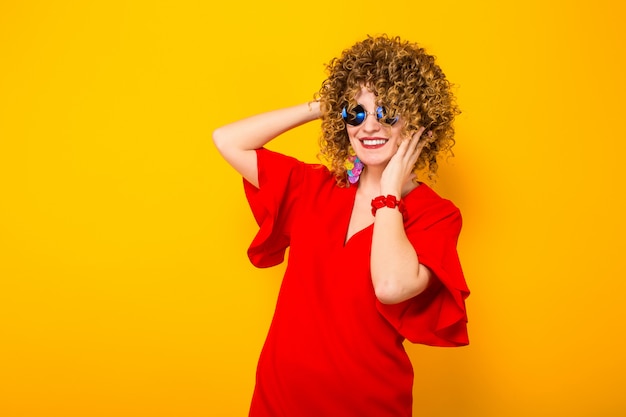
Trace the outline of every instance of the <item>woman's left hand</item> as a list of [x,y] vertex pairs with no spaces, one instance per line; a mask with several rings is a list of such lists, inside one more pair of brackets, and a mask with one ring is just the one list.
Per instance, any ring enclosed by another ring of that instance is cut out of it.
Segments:
[[415,177],[413,169],[426,142],[425,140],[420,140],[425,128],[421,127],[409,138],[404,139],[400,144],[396,153],[391,159],[383,172],[381,179],[381,195],[387,195],[391,194],[400,198],[402,195],[402,191],[405,185],[411,183]]

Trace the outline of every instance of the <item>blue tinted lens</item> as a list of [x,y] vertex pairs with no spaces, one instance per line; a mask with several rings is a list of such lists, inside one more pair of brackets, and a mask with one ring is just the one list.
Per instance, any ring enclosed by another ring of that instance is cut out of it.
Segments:
[[355,126],[359,125],[365,120],[366,114],[365,110],[360,104],[355,107],[349,112],[346,106],[342,110],[342,117],[346,123]]
[[395,124],[398,120],[398,117],[390,118],[386,118],[386,111],[383,106],[379,106],[376,110],[376,116],[379,121],[386,124],[391,125]]
[[364,108],[360,105],[357,105],[354,110],[354,119],[352,124],[357,125],[359,125],[365,120],[366,116],[366,112]]

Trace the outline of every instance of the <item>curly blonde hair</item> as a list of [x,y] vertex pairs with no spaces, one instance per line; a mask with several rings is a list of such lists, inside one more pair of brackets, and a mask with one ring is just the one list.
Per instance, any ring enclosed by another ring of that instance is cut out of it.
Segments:
[[348,186],[345,162],[349,155],[350,144],[341,110],[347,105],[354,102],[354,98],[365,84],[378,98],[380,105],[384,106],[390,116],[398,116],[404,121],[403,136],[408,137],[422,126],[426,129],[421,139],[427,141],[414,168],[414,173],[426,169],[429,180],[434,180],[438,167],[438,156],[451,153],[455,143],[453,123],[455,116],[460,113],[451,89],[452,85],[446,78],[440,67],[435,62],[435,57],[426,53],[424,49],[416,44],[403,41],[399,38],[382,35],[377,37],[370,36],[342,52],[341,56],[333,59],[327,66],[328,76],[315,96],[320,102],[322,110],[322,134],[320,140],[320,157],[334,174],[339,185]]

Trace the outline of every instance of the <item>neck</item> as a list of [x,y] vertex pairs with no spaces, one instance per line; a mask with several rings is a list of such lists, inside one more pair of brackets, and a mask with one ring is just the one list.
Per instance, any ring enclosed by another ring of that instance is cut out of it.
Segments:
[[363,193],[369,195],[376,195],[380,194],[380,188],[382,173],[385,168],[375,167],[371,167],[367,166],[362,172],[359,180],[359,190]]
[[[371,167],[367,166],[362,172],[359,181],[358,191],[360,195],[374,197],[381,194],[381,182],[382,174],[385,168],[386,167]],[[419,186],[418,182],[413,180],[413,175],[402,185],[400,196],[404,196],[414,189]]]

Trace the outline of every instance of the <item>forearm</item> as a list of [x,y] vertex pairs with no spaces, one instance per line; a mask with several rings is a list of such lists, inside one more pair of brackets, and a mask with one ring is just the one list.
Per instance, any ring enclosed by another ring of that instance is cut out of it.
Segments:
[[401,214],[398,209],[382,208],[377,211],[374,224],[371,253],[371,272],[373,284],[377,298],[384,304],[394,304],[406,300],[424,291],[428,285],[431,273],[425,266],[420,265],[418,256],[405,233]]
[[320,117],[320,108],[318,102],[310,102],[253,116],[237,121],[216,129],[213,133],[213,140],[219,151],[226,160],[230,164],[251,183],[258,187],[258,179],[256,155],[255,150],[260,148],[279,135],[291,129]]

